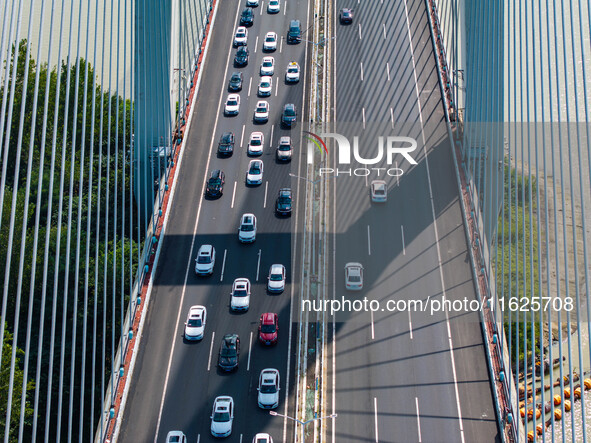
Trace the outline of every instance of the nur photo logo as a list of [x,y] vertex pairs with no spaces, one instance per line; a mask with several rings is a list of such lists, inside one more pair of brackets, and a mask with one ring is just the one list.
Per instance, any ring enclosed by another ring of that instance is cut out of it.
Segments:
[[[352,136],[352,144],[346,136],[334,132],[317,134],[303,130],[304,136],[308,141],[307,148],[307,164],[314,164],[315,150],[319,150],[322,158],[328,156],[329,152],[326,142],[333,141],[331,151],[336,149],[336,162],[335,167],[319,167],[320,176],[329,174],[340,175],[359,176],[364,177],[373,173],[379,176],[387,175],[395,177],[403,175],[404,171],[399,167],[405,159],[410,165],[417,165],[416,161],[411,155],[418,147],[417,141],[413,138],[404,136],[378,136],[372,147],[367,145],[361,145],[359,136]],[[361,151],[371,153],[371,155],[361,153]],[[377,167],[376,165],[384,165],[384,162],[386,166]]]

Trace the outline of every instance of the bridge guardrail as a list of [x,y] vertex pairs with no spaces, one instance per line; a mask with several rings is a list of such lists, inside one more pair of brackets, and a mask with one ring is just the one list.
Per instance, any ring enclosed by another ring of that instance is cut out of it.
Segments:
[[[494,399],[497,410],[497,419],[503,441],[516,442],[518,438],[515,422],[514,406],[512,402],[511,375],[505,370],[504,345],[505,338],[501,323],[497,323],[490,305],[496,302],[493,282],[488,275],[486,263],[487,254],[485,241],[481,240],[480,212],[477,203],[478,196],[472,191],[468,172],[462,159],[459,141],[455,139],[451,124],[457,122],[458,111],[453,99],[442,30],[437,7],[436,0],[425,0],[429,19],[430,32],[436,53],[439,82],[444,105],[449,139],[452,144],[455,173],[461,195],[460,201],[467,240],[470,246],[469,250],[477,295],[480,300],[486,300],[485,309],[479,313],[488,362],[489,374],[493,388]],[[463,166],[460,170],[458,163]]]

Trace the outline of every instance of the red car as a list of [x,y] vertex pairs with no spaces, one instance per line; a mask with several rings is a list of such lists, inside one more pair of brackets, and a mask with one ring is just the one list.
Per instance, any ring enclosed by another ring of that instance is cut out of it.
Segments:
[[269,345],[276,344],[278,339],[278,314],[274,313],[265,313],[260,316],[259,331],[259,341],[265,345]]

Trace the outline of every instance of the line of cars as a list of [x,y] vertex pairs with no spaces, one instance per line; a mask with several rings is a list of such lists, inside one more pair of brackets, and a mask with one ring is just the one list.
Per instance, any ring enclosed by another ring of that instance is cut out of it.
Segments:
[[[221,394],[214,400],[211,418],[211,434],[215,437],[227,437],[231,435],[235,409],[233,397]],[[235,67],[247,66],[249,57],[247,26],[253,26],[255,15],[252,7],[259,6],[259,0],[246,0],[246,6],[240,17],[240,26],[234,35],[233,46],[238,47],[234,60]],[[266,368],[260,372],[257,401],[260,408],[273,409],[279,406],[280,374],[276,368]],[[230,372],[238,368],[240,353],[240,336],[234,332],[223,336],[218,355],[218,366],[221,371]],[[207,307],[199,305],[190,307],[185,324],[184,336],[186,340],[201,340],[204,336],[207,319]],[[230,309],[236,312],[245,312],[250,308],[251,285],[249,278],[240,277],[235,279],[232,285]],[[278,342],[279,324],[278,313],[266,312],[260,315],[258,330],[258,340],[264,346],[271,346]],[[244,77],[242,71],[232,73],[228,85],[229,94],[224,107],[224,116],[234,116],[240,114],[241,100],[239,92],[243,89]],[[260,77],[257,93],[260,98],[272,95],[276,62],[272,56],[265,56],[259,69]],[[195,262],[195,274],[203,276],[213,275],[216,259],[216,252],[213,245],[203,245],[199,248]],[[270,267],[266,291],[271,294],[281,294],[286,288],[286,270],[283,264],[274,264]],[[252,243],[256,240],[257,226],[256,216],[250,212],[241,215],[237,239],[242,243]],[[211,172],[206,184],[206,198],[218,198],[222,196],[225,182],[225,174],[220,168]],[[259,159],[251,159],[246,174],[246,185],[251,186],[261,185],[263,181],[264,163]],[[278,193],[275,208],[278,215],[290,215],[292,208],[292,193],[290,188],[281,188]],[[228,131],[221,135],[218,145],[218,157],[230,157],[234,152],[236,140],[233,132]],[[264,149],[264,133],[255,130],[249,137],[247,155],[253,157],[262,156]],[[280,162],[290,162],[292,154],[291,136],[281,136],[276,149],[276,159]],[[281,125],[291,129],[297,121],[296,105],[287,103],[284,107],[281,117]],[[258,100],[253,117],[253,122],[263,124],[269,121],[269,103],[264,100]],[[300,78],[300,68],[296,61],[290,61],[285,72],[285,83],[297,83]],[[300,21],[292,20],[287,35],[287,43],[298,43],[301,39]],[[264,38],[263,51],[268,53],[277,50],[278,38],[276,32],[268,31]],[[186,443],[186,438],[181,431],[172,431],[167,437],[167,442]],[[280,0],[269,0],[266,11],[271,15],[281,10]],[[257,433],[253,439],[253,443],[272,443],[272,437],[265,433]]]

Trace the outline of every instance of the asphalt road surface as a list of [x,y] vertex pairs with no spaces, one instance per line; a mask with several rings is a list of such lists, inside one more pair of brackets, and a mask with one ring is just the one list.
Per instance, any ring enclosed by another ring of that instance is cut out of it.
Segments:
[[[290,19],[300,19],[304,30],[308,27],[308,1],[292,0],[281,3],[281,13],[270,15],[264,0],[255,9],[254,25],[248,29],[249,62],[245,68],[234,68],[233,36],[246,1],[224,0],[218,8],[202,79],[189,132],[185,136],[185,149],[167,231],[164,239],[138,355],[119,436],[121,442],[162,442],[170,430],[183,430],[190,442],[215,441],[210,434],[210,417],[215,396],[231,395],[236,405],[232,436],[225,441],[250,442],[257,432],[268,432],[279,442],[284,434],[293,436],[293,427],[281,418],[271,416],[257,406],[257,389],[259,373],[263,368],[278,368],[281,374],[280,413],[293,413],[293,344],[289,355],[291,302],[297,290],[296,277],[300,268],[300,258],[293,252],[301,249],[298,240],[303,214],[299,214],[300,202],[300,183],[288,176],[288,172],[299,173],[299,134],[279,127],[281,113],[284,103],[295,103],[301,120],[304,89],[304,71],[298,84],[285,84],[284,75],[288,62],[295,60],[304,68],[306,57],[306,44],[287,45],[285,39]],[[247,188],[245,179],[249,158],[246,153],[249,136],[252,131],[262,131],[265,136],[263,185]],[[217,369],[217,356],[222,338],[226,333],[238,333],[241,340],[240,366],[234,374],[222,374]],[[189,307],[198,304],[205,305],[209,310],[203,341],[188,344],[183,338],[184,324]],[[232,280],[239,277],[248,277],[253,285],[248,313],[235,314],[229,310]],[[257,342],[258,320],[263,312],[279,313],[279,344],[266,349]],[[223,111],[229,77],[233,71],[243,71],[244,79],[239,116],[225,117]],[[194,273],[194,260],[200,244],[213,244],[217,253],[215,271],[211,277],[197,277]],[[260,65],[264,55],[275,57],[273,94],[267,98],[257,98]],[[272,296],[266,292],[267,275],[273,262],[286,265],[288,282],[284,294]],[[237,233],[240,216],[246,212],[255,213],[258,222],[256,243],[248,245],[239,244]],[[206,200],[203,195],[205,179],[213,169],[223,169],[226,179],[223,196],[215,200]],[[276,217],[274,208],[277,191],[283,187],[292,187],[295,198],[293,217]],[[295,149],[293,162],[285,164],[276,163],[275,150],[280,136],[291,133]],[[220,134],[232,130],[237,138],[234,154],[228,158],[217,158],[216,151]],[[263,99],[270,103],[270,118],[267,124],[253,124],[253,115],[256,102]],[[262,51],[264,35],[269,31],[275,31],[281,39],[275,52],[266,54]]]
[[[360,164],[336,165],[342,170],[366,167],[399,168],[404,172],[392,171],[392,176],[374,171],[367,177],[344,173],[332,181],[335,202],[333,216],[334,298],[378,300],[381,304],[376,312],[341,312],[336,315],[333,332],[335,355],[329,363],[332,405],[327,411],[339,415],[328,427],[328,442],[492,442],[499,438],[478,313],[458,312],[388,311],[385,304],[390,300],[476,300],[445,121],[425,3],[421,0],[371,1],[337,0],[336,13],[343,7],[353,8],[354,19],[351,25],[341,25],[335,16],[336,132],[344,135],[353,143],[353,136],[359,136],[359,154],[369,160],[377,155],[378,136],[407,136],[416,140],[419,147],[411,154],[418,164],[412,165],[401,155],[394,155],[390,166],[384,161],[368,167]],[[346,291],[344,285],[344,267],[347,262],[361,262],[365,267],[364,289],[358,293]],[[390,188],[386,204],[371,203],[369,183],[377,178],[386,180]]]

